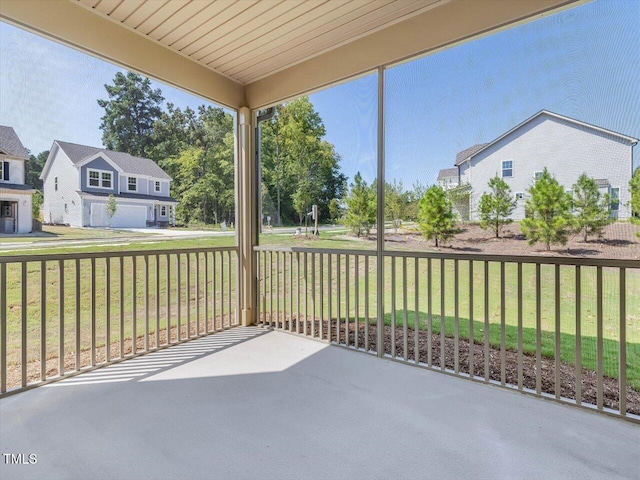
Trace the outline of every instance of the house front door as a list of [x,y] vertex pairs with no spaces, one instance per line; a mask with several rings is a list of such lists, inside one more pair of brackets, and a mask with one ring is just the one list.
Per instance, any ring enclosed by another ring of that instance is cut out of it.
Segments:
[[17,202],[1,201],[0,204],[0,233],[16,233],[16,224]]

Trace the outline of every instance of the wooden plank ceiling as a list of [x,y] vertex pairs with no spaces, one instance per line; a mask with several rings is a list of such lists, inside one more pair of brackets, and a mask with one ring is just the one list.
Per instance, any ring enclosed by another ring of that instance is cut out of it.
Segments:
[[137,33],[187,57],[243,85],[253,82],[411,17],[448,2],[450,0],[71,0]]

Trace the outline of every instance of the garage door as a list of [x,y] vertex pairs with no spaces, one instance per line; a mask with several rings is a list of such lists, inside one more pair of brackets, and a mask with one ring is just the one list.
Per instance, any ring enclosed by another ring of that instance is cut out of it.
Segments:
[[113,228],[133,228],[146,227],[146,206],[117,205],[115,214],[109,223],[109,218],[106,212],[106,204],[91,204],[91,221],[90,225],[93,227],[106,227],[110,226]]

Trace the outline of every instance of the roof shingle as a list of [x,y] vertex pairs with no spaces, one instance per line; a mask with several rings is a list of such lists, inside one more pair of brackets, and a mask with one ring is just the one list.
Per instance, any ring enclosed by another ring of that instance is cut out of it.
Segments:
[[8,126],[0,126],[0,150],[11,156],[27,160],[29,155],[13,128]]
[[75,165],[85,159],[98,153],[103,153],[127,174],[151,176],[149,177],[171,180],[171,177],[152,160],[147,158],[133,156],[127,153],[119,152],[106,149],[82,145],[67,142],[55,141]]

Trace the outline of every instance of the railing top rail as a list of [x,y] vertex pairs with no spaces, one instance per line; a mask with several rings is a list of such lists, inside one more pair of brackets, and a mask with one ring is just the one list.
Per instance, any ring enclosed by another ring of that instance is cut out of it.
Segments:
[[[496,255],[469,253],[430,252],[408,251],[396,251],[384,250],[384,256],[391,257],[423,258],[494,262],[505,263],[517,263],[553,265],[579,266],[629,268],[640,269],[640,260],[626,259],[593,258],[573,257],[552,257],[517,255]],[[299,247],[265,246],[256,246],[253,251],[269,251],[311,253],[369,256],[376,256],[376,250],[342,249]]]
[[132,250],[126,250],[107,252],[58,253],[58,254],[53,253],[24,255],[0,255],[0,264],[5,263],[13,263],[30,262],[85,259],[98,258],[112,258],[149,256],[173,254],[182,254],[212,252],[220,252],[231,251],[238,252],[238,246],[230,246],[228,247],[202,247],[175,249]]

